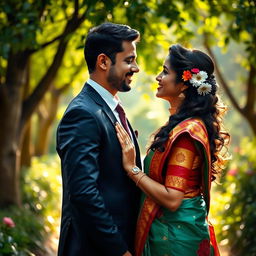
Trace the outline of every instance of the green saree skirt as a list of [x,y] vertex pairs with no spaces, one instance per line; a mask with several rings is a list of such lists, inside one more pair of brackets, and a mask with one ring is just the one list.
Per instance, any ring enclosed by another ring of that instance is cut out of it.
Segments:
[[209,231],[206,219],[206,207],[205,202],[201,196],[189,199],[184,199],[177,211],[172,212],[164,208],[160,217],[155,218],[151,226],[149,234],[143,252],[143,256],[191,256],[202,255],[207,256],[214,255],[212,249],[210,249],[209,240]]

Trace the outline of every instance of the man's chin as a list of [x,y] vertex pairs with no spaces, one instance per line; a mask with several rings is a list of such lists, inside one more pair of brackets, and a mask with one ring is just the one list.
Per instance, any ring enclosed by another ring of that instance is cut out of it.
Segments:
[[127,92],[131,90],[131,87],[125,83],[124,82],[121,86],[119,91],[122,92]]

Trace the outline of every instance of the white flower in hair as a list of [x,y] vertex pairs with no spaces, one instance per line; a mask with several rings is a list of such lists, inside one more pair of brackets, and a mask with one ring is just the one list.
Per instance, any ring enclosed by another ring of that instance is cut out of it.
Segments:
[[201,71],[197,73],[192,75],[192,79],[191,77],[190,82],[191,82],[193,86],[197,87],[201,85],[208,77],[207,73],[205,71]]
[[203,95],[204,96],[210,93],[212,89],[212,88],[211,84],[207,83],[202,83],[197,89],[199,95]]

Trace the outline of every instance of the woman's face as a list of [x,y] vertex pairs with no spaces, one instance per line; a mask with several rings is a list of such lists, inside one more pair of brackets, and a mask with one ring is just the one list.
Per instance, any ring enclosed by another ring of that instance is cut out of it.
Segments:
[[182,92],[187,86],[182,83],[177,83],[176,80],[176,73],[171,69],[170,65],[169,56],[168,56],[165,61],[164,63],[162,72],[155,78],[158,82],[159,87],[158,85],[156,96],[163,99],[170,101],[174,100],[179,97],[179,96]]

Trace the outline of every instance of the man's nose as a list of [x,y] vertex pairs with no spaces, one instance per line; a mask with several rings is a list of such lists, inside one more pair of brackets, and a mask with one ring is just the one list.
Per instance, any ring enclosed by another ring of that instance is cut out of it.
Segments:
[[136,72],[135,73],[139,72],[139,68],[136,62],[132,67],[132,72]]

